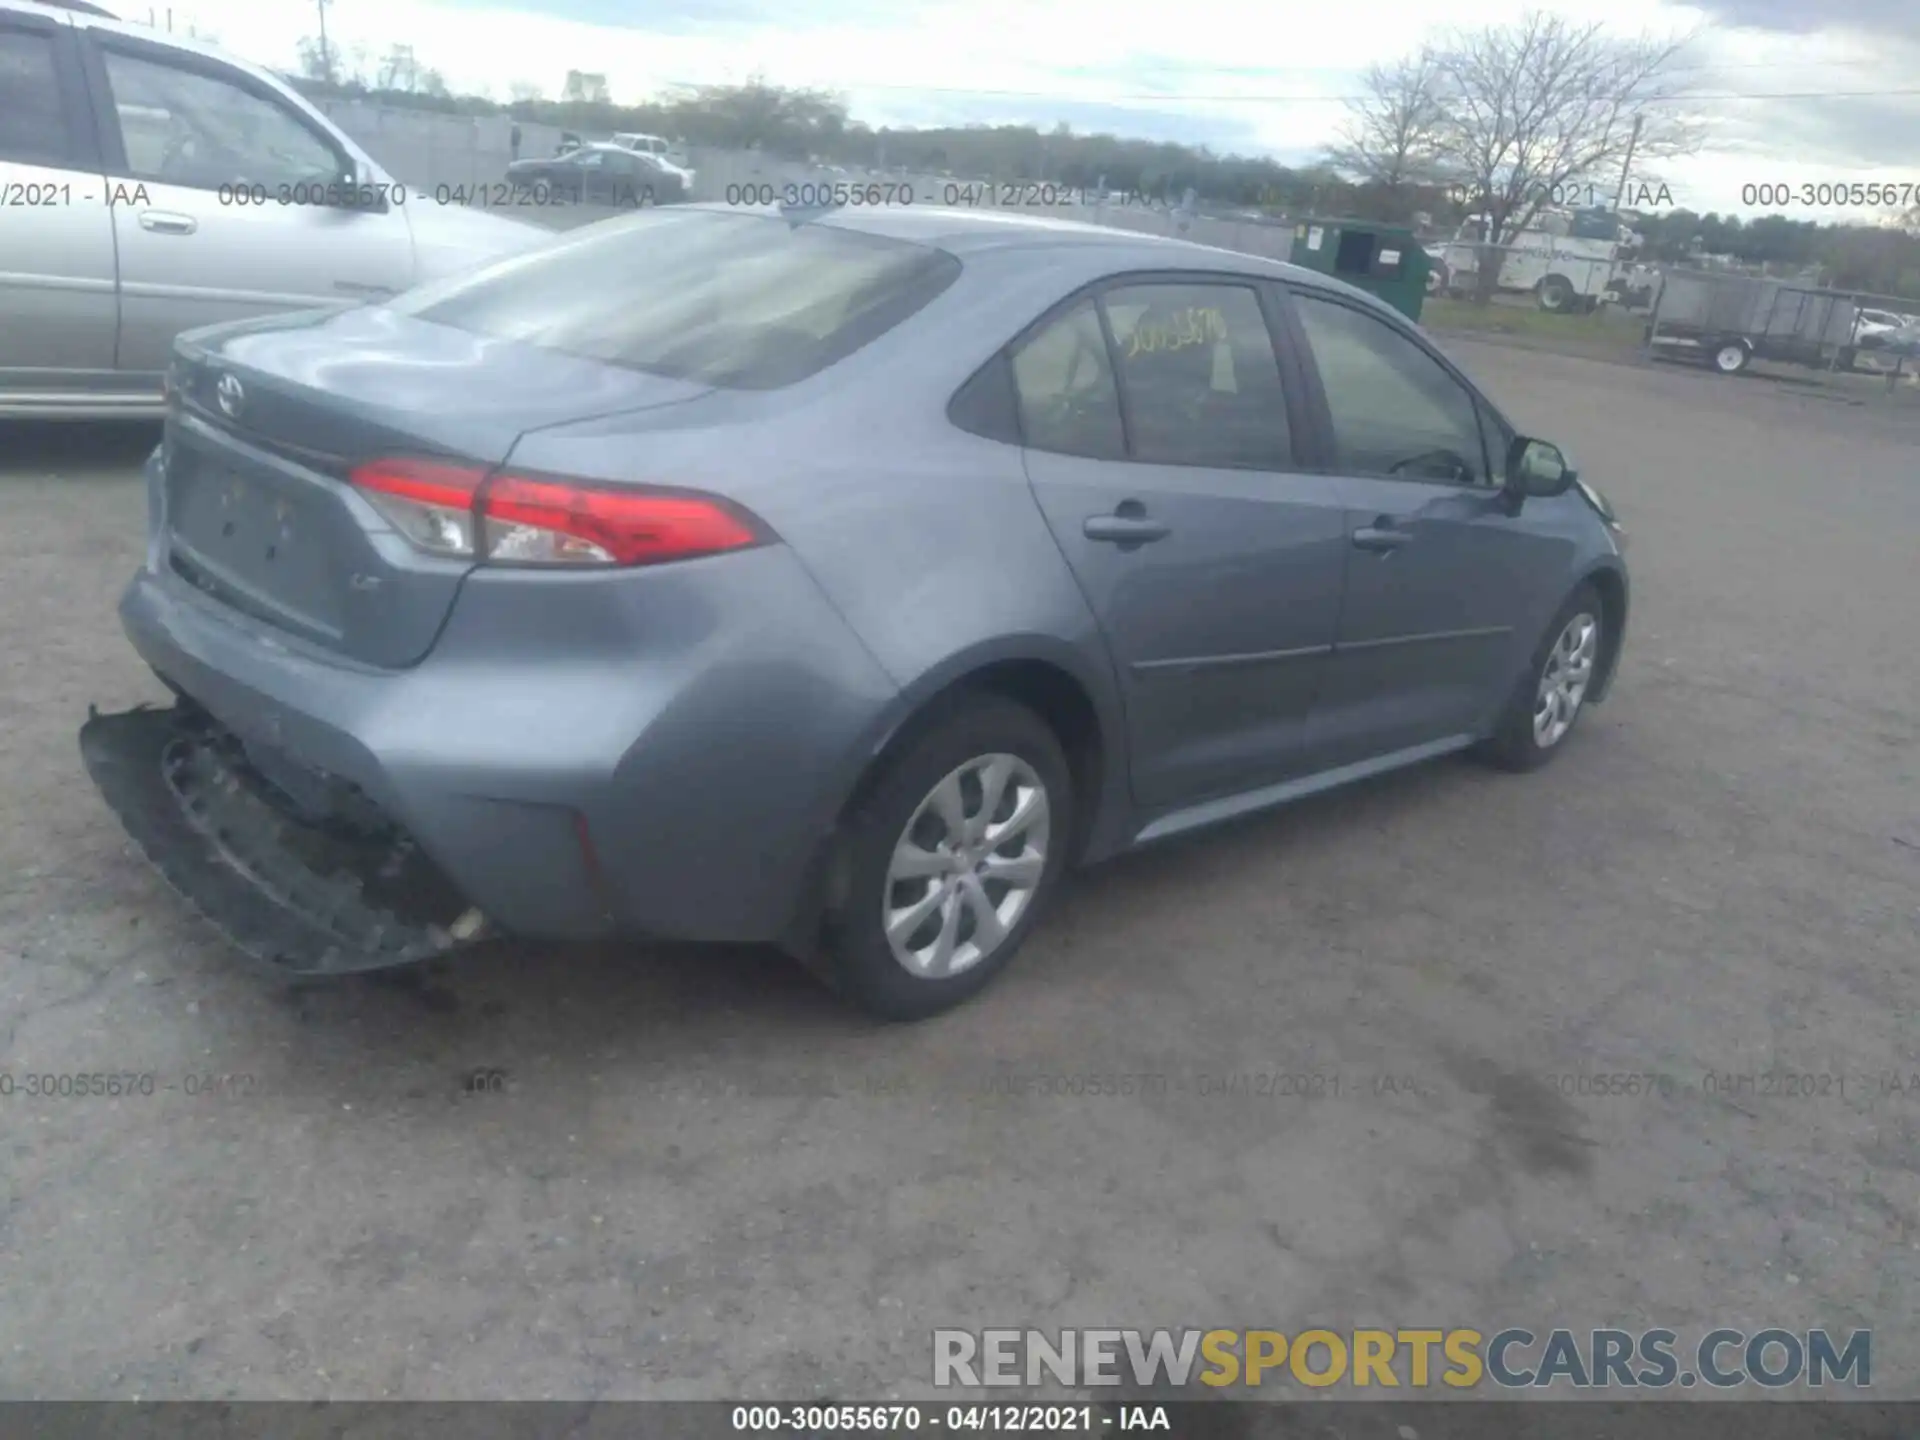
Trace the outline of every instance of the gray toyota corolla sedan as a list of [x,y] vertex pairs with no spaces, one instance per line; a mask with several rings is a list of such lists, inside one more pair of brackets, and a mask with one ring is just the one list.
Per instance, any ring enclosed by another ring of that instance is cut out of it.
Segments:
[[857,1002],[893,1019],[932,1015],[973,994],[1012,958],[1069,866],[1470,746],[1515,770],[1551,759],[1614,674],[1629,604],[1621,534],[1610,508],[1551,444],[1521,435],[1411,324],[1357,291],[1275,262],[1120,231],[983,213],[897,209],[797,216],[691,207],[641,213],[382,304],[201,329],[176,343],[165,441],[148,464],[148,555],[120,605],[128,637],[179,702],[88,720],[80,743],[97,786],[168,881],[242,949],[291,973],[340,973],[410,962],[500,935],[552,940],[642,936],[780,944]]

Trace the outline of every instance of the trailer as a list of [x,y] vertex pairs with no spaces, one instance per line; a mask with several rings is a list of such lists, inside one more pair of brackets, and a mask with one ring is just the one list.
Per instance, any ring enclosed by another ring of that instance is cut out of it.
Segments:
[[1850,294],[1756,276],[1675,270],[1663,276],[1645,334],[1650,349],[1692,356],[1724,374],[1740,374],[1757,358],[1824,369],[1852,370],[1861,326],[1860,308]]

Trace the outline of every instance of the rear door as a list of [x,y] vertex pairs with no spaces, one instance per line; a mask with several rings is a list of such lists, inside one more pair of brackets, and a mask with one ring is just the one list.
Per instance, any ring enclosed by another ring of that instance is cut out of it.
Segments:
[[1476,733],[1498,708],[1522,658],[1558,598],[1551,592],[1572,561],[1571,541],[1544,531],[1525,509],[1515,515],[1502,494],[1505,434],[1492,457],[1483,430],[1493,424],[1490,410],[1453,370],[1412,333],[1358,302],[1303,288],[1294,293],[1290,310],[1312,363],[1312,387],[1326,463],[1340,478],[1350,559],[1336,643],[1315,708],[1309,744],[1318,770]]
[[11,400],[45,405],[94,393],[111,383],[116,318],[113,232],[70,25],[39,17],[0,9],[0,410]]
[[1142,807],[1167,808],[1251,788],[1297,771],[1308,710],[1335,632],[1345,553],[1343,514],[1335,480],[1303,470],[1294,459],[1294,439],[1304,417],[1293,356],[1275,351],[1261,281],[1191,274],[1127,278],[1077,300],[1035,328],[1012,352],[1029,479],[1054,535],[1104,628],[1122,679],[1130,732],[1132,789]]
[[266,83],[210,56],[88,27],[87,69],[105,153],[120,285],[118,368],[157,384],[173,337],[187,328],[323,304],[351,304],[395,293],[413,283],[413,247],[404,205],[379,213],[311,203],[316,193],[354,182],[355,162],[336,139]]

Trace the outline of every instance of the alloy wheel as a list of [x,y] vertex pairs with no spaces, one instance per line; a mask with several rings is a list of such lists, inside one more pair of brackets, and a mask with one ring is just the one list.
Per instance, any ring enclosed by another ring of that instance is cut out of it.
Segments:
[[1549,749],[1560,741],[1572,726],[1588,690],[1597,657],[1599,625],[1594,616],[1582,611],[1568,621],[1549,652],[1537,686],[1533,723],[1534,742],[1540,749]]
[[1030,907],[1047,869],[1051,811],[1046,787],[1033,766],[1014,754],[994,753],[971,758],[947,774],[922,800],[894,845],[883,890],[881,923],[894,959],[916,978],[943,978],[971,969],[999,950]]

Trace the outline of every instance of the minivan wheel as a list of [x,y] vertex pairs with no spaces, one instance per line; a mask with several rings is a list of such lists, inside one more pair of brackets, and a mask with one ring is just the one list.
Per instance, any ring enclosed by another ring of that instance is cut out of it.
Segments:
[[949,1010],[984,988],[1015,956],[1058,881],[1074,831],[1070,770],[1053,731],[1028,708],[997,695],[969,695],[928,725],[884,767],[843,832],[844,891],[831,909],[816,970],[849,999],[887,1020],[918,1020]]
[[1582,584],[1556,616],[1509,701],[1492,737],[1480,747],[1480,753],[1499,767],[1514,771],[1528,771],[1542,766],[1561,750],[1579,717],[1596,676],[1604,641],[1604,609],[1592,584]]

